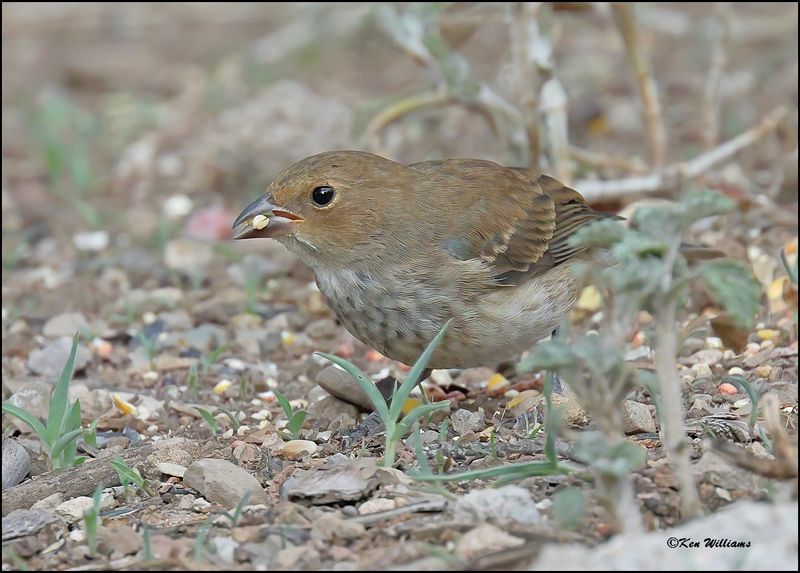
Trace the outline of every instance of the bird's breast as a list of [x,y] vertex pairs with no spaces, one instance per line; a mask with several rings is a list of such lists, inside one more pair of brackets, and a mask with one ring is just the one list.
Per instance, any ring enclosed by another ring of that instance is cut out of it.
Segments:
[[480,366],[493,366],[531,348],[536,342],[549,335],[569,310],[576,297],[575,282],[564,269],[518,287],[496,289],[479,296],[461,296],[464,290],[456,282],[449,288],[426,278],[427,274],[396,270],[378,274],[356,270],[337,270],[315,269],[318,285],[325,301],[352,335],[390,358],[412,365],[448,319],[455,319],[429,364],[432,368],[462,368]]
[[366,271],[348,270],[331,271],[316,269],[317,284],[327,305],[331,308],[348,331],[358,339],[393,359],[409,364],[414,362],[426,345],[436,334],[445,322],[460,311],[453,305],[455,301],[440,289],[408,276],[403,277],[390,272],[377,276]]

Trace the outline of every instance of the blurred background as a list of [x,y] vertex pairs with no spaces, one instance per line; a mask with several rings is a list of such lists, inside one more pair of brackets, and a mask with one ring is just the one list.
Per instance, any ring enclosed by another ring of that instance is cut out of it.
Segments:
[[[743,133],[749,138],[738,154],[702,172],[701,183],[737,199],[743,213],[728,226],[702,238],[741,258],[768,255],[765,288],[779,264],[778,252],[797,232],[797,5],[792,3],[651,4],[567,3],[285,3],[3,3],[2,92],[3,374],[23,376],[31,349],[47,342],[38,333],[48,319],[63,317],[44,335],[61,336],[80,326],[97,346],[88,370],[108,384],[155,384],[131,375],[144,361],[132,332],[152,324],[149,333],[183,331],[180,343],[160,337],[157,351],[204,352],[227,343],[227,354],[251,359],[275,378],[273,359],[292,381],[314,365],[307,360],[309,350],[338,348],[345,355],[363,347],[332,322],[313,285],[313,276],[272,241],[229,242],[230,224],[242,207],[265,189],[277,172],[309,154],[340,148],[367,149],[403,162],[455,156],[488,158],[512,166],[537,166],[570,182],[601,207],[618,210],[644,194],[678,197],[682,189],[672,181],[641,182],[662,167],[693,161]],[[288,308],[278,325],[269,321]]]
[[[679,318],[685,338],[679,371],[685,384],[694,383],[684,403],[694,420],[722,413],[744,427],[749,399],[730,384],[717,385],[726,372],[771,384],[793,435],[797,426],[797,292],[781,260],[782,249],[797,268],[798,4],[794,3],[4,3],[2,14],[2,397],[44,419],[52,386],[67,360],[74,332],[81,332],[70,395],[80,398],[82,420],[107,438],[100,457],[148,437],[201,438],[204,455],[232,459],[266,477],[274,497],[287,473],[270,456],[284,445],[274,428],[284,421],[273,395],[277,389],[310,414],[302,434],[325,448],[309,465],[334,452],[330,436],[359,417],[355,404],[331,398],[323,388],[326,362],[313,351],[335,353],[354,362],[376,380],[403,369],[349,335],[323,303],[312,273],[274,241],[229,241],[233,219],[282,170],[310,154],[344,148],[368,150],[404,163],[461,155],[539,169],[570,183],[598,208],[629,215],[633,206],[651,198],[678,200],[689,190],[708,188],[736,200],[735,212],[695,223],[687,240],[716,247],[751,268],[761,284],[761,313],[754,333],[708,322],[714,307],[705,293],[695,293]],[[428,395],[469,405],[468,420],[515,415],[511,399],[543,387],[541,374],[525,374],[511,382],[490,368],[435,372]],[[363,568],[380,570],[430,552],[459,538],[436,525],[418,541],[412,528],[396,530],[401,547],[387,550],[384,524],[352,543]],[[656,463],[636,476],[648,529],[679,521],[674,481]],[[190,550],[194,541],[179,522],[196,529],[202,521],[191,510],[175,513],[172,493],[164,512],[125,513],[129,521],[175,532],[158,543]],[[698,464],[695,471],[724,476],[725,483],[705,479],[704,502],[709,508],[768,494],[747,481],[726,486],[740,471]],[[796,567],[796,533],[779,518],[760,528],[752,519],[721,517],[746,529],[738,539],[785,538]],[[44,541],[32,567],[51,571],[87,562],[71,535],[67,553]],[[596,329],[603,314],[601,295],[587,286],[571,315],[577,331]],[[35,454],[31,475],[44,472],[42,447],[21,421],[4,416],[3,475],[6,471],[6,435],[21,430],[16,440]],[[651,355],[643,333],[654,317],[642,311],[624,358],[639,361]],[[559,535],[558,540],[604,540],[612,531],[596,511],[579,538]],[[260,532],[251,562],[274,571],[277,551]],[[196,405],[216,412],[224,440],[211,439]],[[317,549],[293,546],[288,569],[302,557],[319,570]],[[543,503],[560,481],[525,480]],[[254,431],[244,444],[231,416],[223,408],[243,415]],[[632,430],[654,436],[653,405],[634,403],[650,422]],[[625,548],[652,557],[638,540]],[[477,464],[499,462],[493,450]]]

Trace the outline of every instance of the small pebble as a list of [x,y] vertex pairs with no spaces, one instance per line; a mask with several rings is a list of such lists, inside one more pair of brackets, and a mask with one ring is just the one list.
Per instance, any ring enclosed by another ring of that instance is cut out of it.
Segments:
[[226,379],[222,379],[213,387],[212,392],[220,395],[225,393],[233,384],[230,380]]
[[705,363],[699,363],[692,366],[692,370],[695,374],[696,378],[707,378],[712,377],[712,373],[711,369],[709,365]]
[[763,365],[756,368],[756,374],[760,377],[764,378],[768,378],[772,370],[772,366],[770,365]]
[[738,367],[733,367],[729,369],[728,374],[732,376],[744,376],[745,372],[742,368]]
[[721,383],[718,388],[720,393],[728,395],[733,395],[738,392],[737,388],[732,384],[728,383]]

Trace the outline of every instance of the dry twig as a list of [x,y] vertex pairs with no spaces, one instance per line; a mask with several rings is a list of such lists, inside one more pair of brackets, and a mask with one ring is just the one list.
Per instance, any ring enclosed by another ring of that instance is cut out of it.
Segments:
[[780,107],[767,114],[757,125],[713,149],[687,162],[681,162],[669,165],[658,172],[647,176],[605,181],[588,180],[578,182],[574,185],[589,201],[608,201],[645,193],[670,190],[677,188],[684,182],[696,178],[722,163],[729,160],[740,151],[753,144],[777,128],[787,113],[786,107]]
[[731,20],[731,5],[727,2],[720,2],[715,5],[716,11],[716,24],[712,30],[713,37],[712,42],[710,68],[705,87],[703,105],[703,144],[706,151],[711,150],[717,143],[719,132],[720,102],[720,85],[727,59],[726,54],[730,40]]
[[666,157],[666,135],[655,82],[648,63],[642,52],[636,26],[633,3],[612,3],[612,10],[626,49],[627,54],[634,71],[640,97],[642,102],[644,118],[648,135],[652,162],[655,167],[660,167],[664,164]]

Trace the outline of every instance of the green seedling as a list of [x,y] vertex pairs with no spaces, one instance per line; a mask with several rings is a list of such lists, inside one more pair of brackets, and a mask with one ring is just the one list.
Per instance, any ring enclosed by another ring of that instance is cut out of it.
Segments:
[[187,394],[192,398],[196,399],[198,395],[198,376],[197,367],[194,363],[190,367],[187,377],[186,386],[187,384]]
[[154,337],[147,337],[142,330],[137,333],[136,337],[147,356],[149,364],[150,370],[155,370],[156,341]]
[[286,429],[290,435],[292,439],[298,439],[300,431],[307,415],[307,412],[302,410],[294,412],[288,399],[279,392],[273,389],[276,399],[286,415],[288,422]]
[[227,345],[223,345],[208,353],[210,354],[203,357],[201,361],[201,372],[206,375],[210,370],[213,365],[218,361],[223,352],[227,349]]
[[397,443],[409,432],[417,420],[430,413],[449,407],[449,401],[432,404],[423,404],[418,406],[405,415],[403,419],[399,420],[402,409],[412,390],[417,384],[433,353],[449,327],[451,320],[448,321],[433,339],[408,373],[403,383],[395,389],[391,398],[391,404],[388,404],[378,389],[372,382],[357,366],[338,356],[324,353],[316,353],[346,370],[366,393],[379,415],[385,427],[385,444],[384,465],[389,466],[393,465]]
[[218,423],[215,417],[207,410],[203,408],[199,407],[195,407],[203,419],[208,425],[213,436],[216,437],[219,433],[218,427]]
[[148,484],[147,480],[141,475],[137,469],[131,468],[121,457],[117,456],[108,462],[117,472],[121,485],[127,489],[131,484],[152,497],[153,493]]
[[226,415],[230,421],[231,427],[234,433],[236,433],[241,425],[241,422],[238,415],[239,411],[234,413],[224,408],[220,407],[218,411]]
[[251,496],[251,492],[247,491],[241,498],[232,512],[223,512],[222,515],[226,516],[231,522],[231,527],[236,527],[241,517],[242,512],[244,507],[245,507]]
[[69,356],[50,397],[48,418],[45,425],[31,413],[15,405],[6,402],[2,403],[2,411],[18,418],[30,426],[41,441],[49,458],[51,470],[78,465],[85,462],[86,456],[77,456],[77,440],[85,432],[81,427],[81,412],[79,400],[69,404],[69,384],[72,377],[79,338],[77,333],[74,338]]
[[97,546],[97,535],[100,519],[100,509],[102,489],[102,485],[98,485],[96,488],[92,498],[92,507],[83,512],[83,518],[85,527],[87,543],[91,554],[96,554]]

